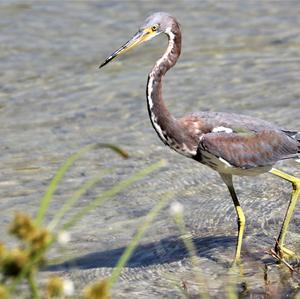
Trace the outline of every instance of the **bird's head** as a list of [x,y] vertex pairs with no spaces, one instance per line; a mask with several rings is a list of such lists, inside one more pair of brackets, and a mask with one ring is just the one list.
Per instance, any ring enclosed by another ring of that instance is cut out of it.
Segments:
[[141,44],[155,37],[164,32],[167,32],[168,28],[171,28],[174,22],[174,18],[168,14],[163,12],[157,12],[148,17],[145,22],[140,28],[136,34],[127,42],[117,50],[114,52],[101,64],[99,68],[103,67],[116,57]]

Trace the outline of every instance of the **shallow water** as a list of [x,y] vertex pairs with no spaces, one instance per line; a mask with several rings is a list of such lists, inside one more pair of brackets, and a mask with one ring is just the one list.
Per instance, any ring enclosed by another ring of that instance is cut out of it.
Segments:
[[[192,111],[204,110],[238,112],[267,119],[284,127],[299,129],[300,101],[299,75],[300,71],[300,4],[294,1],[277,2],[243,1],[236,2],[188,1],[161,3],[157,1],[15,1],[5,0],[0,3],[0,130],[1,162],[0,181],[1,203],[1,239],[6,239],[4,231],[14,212],[20,210],[34,214],[41,196],[54,173],[67,156],[86,144],[97,142],[115,143],[129,152],[132,157],[126,161],[107,151],[87,153],[72,169],[59,188],[49,212],[48,219],[71,193],[86,180],[96,175],[105,167],[115,167],[116,171],[105,179],[94,191],[89,192],[73,210],[77,209],[93,199],[99,192],[144,166],[163,158],[168,160],[168,166],[147,178],[92,212],[72,230],[72,243],[63,253],[63,261],[59,250],[53,253],[62,263],[77,258],[75,269],[68,271],[64,265],[52,269],[61,269],[64,275],[74,278],[78,287],[108,274],[131,239],[141,218],[154,206],[162,192],[169,190],[178,194],[173,198],[183,204],[186,223],[195,241],[204,274],[207,278],[211,294],[222,296],[227,280],[228,266],[233,256],[236,230],[235,211],[226,189],[216,173],[171,151],[162,144],[151,127],[146,110],[145,89],[147,74],[154,62],[162,53],[167,43],[163,36],[129,53],[98,71],[98,67],[104,58],[130,38],[148,14],[160,10],[167,11],[178,18],[183,30],[183,49],[181,59],[165,80],[164,94],[169,108],[176,117]],[[187,255],[178,238],[179,233],[165,208],[147,234],[126,268],[114,292],[116,298],[128,297],[135,298],[177,298],[181,294],[172,287],[173,280],[185,280],[191,293],[196,287]],[[269,175],[253,178],[236,178],[236,188],[247,219],[247,225],[243,251],[245,277],[249,290],[259,293],[263,290],[262,268],[267,261],[264,251],[272,246],[279,229],[292,186]],[[300,212],[298,207],[287,238],[292,248],[299,246]],[[278,165],[283,169],[300,177],[299,163],[287,162]],[[274,270],[274,281],[279,274]]]

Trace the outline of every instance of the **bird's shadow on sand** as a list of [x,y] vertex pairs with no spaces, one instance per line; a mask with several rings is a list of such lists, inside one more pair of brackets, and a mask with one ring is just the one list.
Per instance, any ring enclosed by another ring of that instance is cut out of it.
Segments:
[[[167,264],[185,259],[189,254],[182,240],[176,236],[171,236],[156,242],[140,245],[136,248],[133,254],[125,266],[132,268],[137,267],[142,267],[159,264]],[[118,248],[90,253],[73,259],[68,260],[62,263],[47,266],[44,270],[49,271],[65,271],[71,268],[74,269],[89,269],[105,267],[114,267],[126,248],[125,246]],[[206,258],[218,262],[214,257],[213,252],[222,252],[230,248],[230,252],[234,253],[236,237],[230,236],[207,236],[192,239],[199,257]]]

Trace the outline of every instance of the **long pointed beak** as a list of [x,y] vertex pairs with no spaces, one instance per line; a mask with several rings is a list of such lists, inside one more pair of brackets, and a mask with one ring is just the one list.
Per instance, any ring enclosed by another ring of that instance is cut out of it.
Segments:
[[122,54],[144,42],[154,37],[156,34],[152,32],[148,29],[144,29],[144,30],[139,31],[127,42],[117,50],[114,52],[101,64],[99,68],[101,68],[107,64],[111,61],[116,57]]

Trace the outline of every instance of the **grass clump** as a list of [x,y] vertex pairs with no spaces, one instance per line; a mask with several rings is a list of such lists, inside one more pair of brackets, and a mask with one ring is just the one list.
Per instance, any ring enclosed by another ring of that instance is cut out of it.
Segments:
[[109,293],[109,285],[107,280],[102,280],[98,282],[96,282],[86,287],[83,292],[84,299],[108,299],[110,298]]
[[[44,286],[38,285],[37,276],[41,266],[45,264],[45,254],[55,242],[68,242],[69,238],[68,231],[94,208],[102,204],[137,181],[165,165],[165,161],[160,161],[149,166],[141,170],[120,182],[111,188],[98,195],[94,200],[82,208],[59,229],[57,227],[63,217],[78,200],[89,190],[99,182],[103,176],[112,170],[105,170],[97,177],[86,182],[69,198],[64,203],[47,226],[44,223],[45,214],[57,187],[66,173],[74,163],[83,154],[91,150],[102,148],[107,148],[112,150],[124,158],[128,157],[127,153],[118,147],[108,144],[97,144],[95,145],[87,145],[69,157],[58,170],[51,181],[40,203],[35,219],[28,215],[22,212],[17,212],[9,227],[9,233],[15,237],[18,241],[18,245],[13,248],[8,248],[5,243],[0,242],[0,299],[17,298],[27,298],[28,292],[23,292],[24,286],[28,287],[30,298],[34,299],[47,298],[62,298],[69,297],[74,295],[74,286],[72,281],[60,278],[59,276],[50,276]],[[84,298],[93,299],[105,299],[109,298],[109,291],[112,284],[120,275],[120,271],[114,273],[111,279],[98,282],[87,287],[81,295]],[[116,269],[120,269],[126,262],[149,223],[149,220],[140,235],[134,239],[134,244],[129,249],[126,256]],[[44,296],[40,295],[44,292]]]

